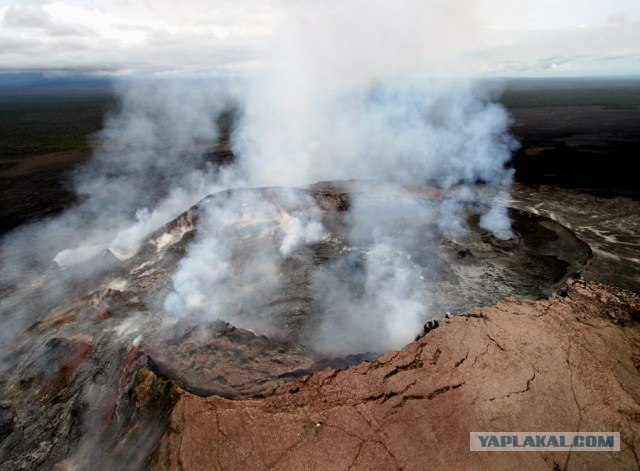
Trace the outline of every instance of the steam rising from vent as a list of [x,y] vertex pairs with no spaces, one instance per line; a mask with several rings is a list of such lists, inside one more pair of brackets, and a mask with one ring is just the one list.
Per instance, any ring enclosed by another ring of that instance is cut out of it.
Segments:
[[202,151],[219,136],[215,120],[229,104],[231,97],[228,89],[217,83],[193,81],[183,82],[138,81],[117,83],[119,109],[106,120],[103,130],[95,137],[96,143],[92,160],[73,175],[73,185],[82,202],[58,216],[21,227],[4,237],[1,248],[1,276],[4,283],[23,287],[0,299],[0,306],[4,317],[0,337],[0,353],[4,352],[18,332],[61,302],[86,293],[73,291],[80,280],[87,282],[112,267],[114,263],[135,254],[141,241],[153,231],[178,215],[206,195],[227,187],[229,179],[238,182],[231,169],[224,170],[207,163]]
[[167,297],[164,303],[165,310],[176,316],[192,316],[205,321],[224,320],[238,326],[264,333],[277,334],[269,320],[260,315],[260,306],[268,303],[271,296],[279,286],[279,265],[295,250],[318,241],[324,236],[320,212],[311,198],[294,190],[278,191],[279,200],[277,205],[260,195],[239,191],[216,203],[206,206],[204,219],[200,221],[196,241],[188,248],[188,256],[183,258],[173,279],[174,292]]
[[[360,279],[344,281],[330,268],[317,271],[312,278],[326,321],[306,326],[305,334],[310,346],[326,354],[384,350],[398,347],[415,337],[424,321],[437,313],[430,310],[439,293],[426,291],[420,280],[429,276],[408,258],[402,234],[396,232],[395,212],[412,210],[453,240],[464,236],[466,229],[463,201],[475,201],[485,210],[480,225],[504,240],[512,235],[503,201],[507,199],[512,175],[505,167],[515,144],[507,131],[509,120],[507,112],[464,76],[464,58],[451,53],[472,38],[472,14],[457,2],[356,0],[326,5],[313,15],[305,8],[284,19],[271,43],[264,47],[259,69],[247,82],[163,81],[132,81],[119,84],[120,110],[108,119],[99,136],[92,161],[74,176],[74,186],[84,201],[60,216],[19,229],[4,239],[2,247],[2,277],[7,281],[31,280],[54,260],[55,280],[2,299],[2,308],[9,316],[2,335],[3,346],[22,327],[74,293],[75,280],[88,280],[136,253],[147,236],[207,195],[228,188],[267,186],[302,186],[322,180],[369,179],[390,187],[398,205],[380,205],[375,211],[355,200],[350,210],[350,243],[356,246],[368,239]],[[292,190],[284,201],[268,201],[237,192],[207,210],[194,241],[158,304],[172,315],[206,320],[223,319],[258,332],[272,332],[274,323],[260,317],[260,306],[279,285],[278,266],[325,237],[320,209],[300,191]],[[238,161],[224,168],[213,165],[203,156],[217,138],[216,118],[232,105],[240,114],[230,142]],[[443,188],[445,196],[440,206],[426,209],[403,189],[409,185]],[[273,242],[257,244],[251,235],[267,231]],[[437,234],[424,234],[425,245]],[[348,253],[340,263],[353,263]]]
[[[425,254],[412,254],[416,244],[413,234],[402,230],[408,219],[424,227],[418,247],[422,244],[435,244],[435,234],[425,229],[437,219],[437,207],[426,205],[412,196],[394,188],[380,188],[378,198],[372,201],[368,198],[354,196],[350,210],[352,215],[349,242],[350,249],[332,266],[317,271],[313,282],[319,294],[320,307],[326,314],[319,325],[312,327],[309,336],[312,345],[318,351],[331,354],[374,351],[380,352],[395,348],[412,340],[420,330],[426,319],[431,317],[432,299],[435,293],[429,293],[425,288],[424,280],[435,275],[428,270],[438,263],[434,257],[423,264],[424,268],[413,259]],[[345,277],[344,265],[355,267],[345,273],[357,275]]]
[[[97,462],[137,468],[149,464],[176,394],[167,381],[151,381],[145,366],[196,394],[251,395],[323,366],[340,367],[401,347],[423,332],[424,322],[521,292],[537,296],[565,282],[560,275],[578,273],[592,252],[568,230],[524,212],[506,209],[513,174],[507,165],[515,144],[508,132],[509,116],[479,84],[465,78],[464,45],[474,41],[473,14],[466,0],[349,0],[320,2],[294,2],[261,54],[251,75],[224,79],[123,80],[117,84],[118,107],[95,138],[92,160],[74,173],[69,182],[80,197],[78,204],[56,216],[24,226],[3,237],[0,247],[0,386],[19,401],[11,441],[30,440],[16,451],[38,465],[89,468]],[[50,352],[53,344],[83,353],[71,368]],[[59,388],[48,404],[37,394],[52,379]],[[533,236],[514,239],[508,214],[515,215],[518,232]],[[235,117],[229,133],[219,122],[231,112]],[[46,433],[28,434],[44,424]],[[567,260],[553,255],[567,251]]]
[[[467,229],[463,202],[469,200],[485,204],[487,209],[479,224],[503,240],[512,237],[509,219],[501,201],[507,198],[512,175],[505,167],[515,143],[507,133],[509,117],[502,107],[490,102],[485,94],[467,80],[437,77],[441,72],[460,73],[456,58],[448,57],[439,46],[453,39],[451,31],[443,31],[441,23],[449,8],[436,2],[428,2],[429,15],[420,15],[426,6],[420,2],[354,2],[324,10],[322,15],[293,17],[286,21],[268,51],[265,69],[251,82],[246,93],[242,117],[234,135],[233,146],[240,159],[240,172],[251,185],[304,185],[323,180],[370,179],[393,186],[399,205],[381,205],[373,212],[356,202],[350,209],[352,220],[351,244],[359,245],[364,233],[374,235],[367,248],[360,280],[340,280],[340,264],[349,263],[349,253],[335,270],[319,269],[314,278],[324,322],[306,327],[310,346],[327,354],[378,351],[399,347],[417,335],[423,322],[434,314],[428,307],[437,294],[426,292],[422,270],[405,255],[403,238],[394,228],[394,211],[411,209],[417,217],[440,220],[439,229],[450,238],[463,237]],[[174,279],[174,293],[168,297],[165,307],[177,315],[191,312],[190,305],[199,305],[206,297],[209,313],[227,295],[217,289],[230,280],[227,253],[238,238],[204,236],[192,247]],[[400,188],[404,185],[427,185],[444,189],[448,196],[439,208],[424,209]],[[269,319],[260,318],[259,309],[254,312],[251,327],[268,330]],[[260,256],[276,256],[276,265],[285,253],[266,249]],[[272,279],[273,265],[264,273],[255,273],[256,277]],[[219,208],[213,219],[227,220],[225,211]],[[216,310],[217,316],[229,319],[230,311]],[[425,244],[436,236],[425,233]]]
[[267,49],[265,70],[256,76],[249,88],[243,120],[236,134],[234,146],[253,182],[262,185],[293,185],[338,178],[379,178],[386,181],[421,182],[428,178],[448,187],[477,179],[508,185],[509,175],[502,169],[510,154],[510,142],[505,133],[508,117],[502,108],[488,102],[483,92],[461,77],[465,69],[460,54],[462,43],[472,39],[472,11],[467,2],[450,2],[403,0],[396,2],[355,0],[324,8],[319,14],[290,16],[279,28],[279,33]]
[[[423,184],[427,181],[444,188],[457,188],[466,183],[486,182],[501,188],[509,188],[511,174],[503,168],[510,157],[512,141],[505,133],[509,117],[500,106],[488,102],[481,92],[464,83],[444,84],[432,79],[395,79],[382,83],[372,83],[358,89],[344,90],[328,95],[319,84],[318,97],[308,109],[284,109],[276,103],[277,97],[272,97],[273,103],[263,105],[261,114],[248,114],[241,123],[236,147],[243,160],[244,169],[256,184],[302,184],[331,179],[368,178],[407,184]],[[288,113],[292,122],[299,115],[303,121],[311,121],[310,116],[317,116],[309,129],[290,126],[286,119]],[[272,123],[268,129],[261,121]]]

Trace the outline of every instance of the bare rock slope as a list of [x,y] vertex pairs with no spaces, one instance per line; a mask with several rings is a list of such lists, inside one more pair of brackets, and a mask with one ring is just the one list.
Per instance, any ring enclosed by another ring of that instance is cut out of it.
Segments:
[[[168,418],[169,424],[151,465],[156,469],[578,469],[638,469],[640,445],[640,296],[633,292],[593,282],[577,281],[562,293],[538,302],[508,297],[493,307],[477,309],[440,323],[440,327],[399,351],[393,351],[372,362],[362,362],[345,370],[326,369],[249,398],[232,400],[217,396],[199,397],[172,385],[175,402]],[[470,431],[620,431],[622,451],[594,453],[544,452],[506,453],[469,451]],[[146,371],[143,383],[163,381]]]

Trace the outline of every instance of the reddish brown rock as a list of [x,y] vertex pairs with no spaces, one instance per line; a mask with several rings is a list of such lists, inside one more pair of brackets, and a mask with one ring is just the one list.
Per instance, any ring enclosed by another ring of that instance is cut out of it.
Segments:
[[[509,297],[493,307],[473,310],[465,315],[440,322],[440,327],[399,351],[390,352],[373,362],[364,362],[342,371],[327,369],[263,393],[260,397],[233,401],[215,396],[203,398],[180,390],[153,465],[156,469],[477,469],[637,469],[640,449],[640,327],[640,295],[617,288],[579,281],[563,295],[535,302]],[[621,452],[583,453],[554,452],[500,453],[495,452],[473,453],[468,450],[470,431],[620,431],[622,440]]]
[[56,329],[87,319],[94,321],[98,321],[109,319],[113,316],[112,308],[109,304],[114,301],[122,302],[124,295],[122,292],[108,288],[83,296],[69,304],[52,310],[40,320],[30,326],[28,332],[40,334]]
[[79,334],[68,338],[55,338],[50,343],[50,366],[53,370],[40,390],[38,395],[43,401],[47,401],[54,397],[67,383],[72,375],[87,358],[92,348],[93,340],[89,335]]
[[30,331],[40,333],[59,328],[64,325],[71,323],[76,322],[80,313],[85,309],[88,302],[86,298],[81,298],[68,305],[53,310],[41,320],[36,322],[30,327]]

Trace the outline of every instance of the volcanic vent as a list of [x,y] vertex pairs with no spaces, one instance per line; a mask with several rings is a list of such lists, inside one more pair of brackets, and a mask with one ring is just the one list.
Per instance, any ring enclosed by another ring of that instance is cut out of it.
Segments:
[[[129,328],[143,350],[152,357],[157,370],[193,392],[229,396],[252,394],[282,381],[328,365],[343,366],[400,347],[421,333],[424,322],[493,303],[511,294],[539,299],[562,287],[570,276],[579,273],[590,257],[590,249],[563,226],[547,219],[512,208],[513,238],[501,240],[479,226],[481,208],[470,201],[463,206],[467,229],[453,236],[441,235],[439,209],[444,195],[438,191],[381,187],[371,183],[319,183],[307,190],[278,188],[234,190],[212,195],[152,235],[133,258],[121,262],[104,280],[117,280],[118,289],[95,294],[102,299],[102,311],[116,318],[132,318]],[[42,322],[56,322],[54,314]]]
[[[86,446],[108,453],[112,460],[145,460],[164,427],[164,411],[173,403],[167,389],[146,390],[136,373],[144,367],[196,394],[230,397],[254,396],[317,369],[338,368],[381,355],[384,351],[401,347],[422,333],[424,322],[477,307],[491,305],[509,294],[539,299],[563,287],[569,277],[580,272],[590,258],[590,248],[560,224],[523,211],[510,209],[513,236],[504,241],[481,228],[481,215],[487,208],[471,201],[458,205],[465,227],[443,228],[440,211],[447,193],[427,189],[390,187],[361,182],[319,183],[306,189],[274,188],[228,190],[208,197],[147,238],[134,256],[117,258],[110,250],[78,265],[51,269],[44,276],[43,287],[64,272],[103,262],[110,268],[101,274],[78,280],[71,293],[88,293],[40,318],[17,340],[4,365],[6,373],[2,376],[4,452],[8,464],[32,463],[32,451],[49,442],[38,463],[57,463],[71,448]],[[73,422],[82,419],[90,428],[80,432]],[[141,408],[150,398],[156,404],[150,409]],[[40,434],[27,433],[33,426],[43,430]]]

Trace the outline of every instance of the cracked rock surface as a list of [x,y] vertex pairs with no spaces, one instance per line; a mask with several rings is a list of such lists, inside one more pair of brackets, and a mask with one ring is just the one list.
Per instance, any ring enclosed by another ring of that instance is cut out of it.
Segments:
[[[155,469],[352,469],[638,469],[640,446],[640,295],[620,288],[581,280],[549,299],[534,301],[508,297],[492,307],[475,309],[455,318],[442,320],[439,327],[401,350],[389,352],[375,361],[359,363],[344,370],[325,369],[249,398],[232,400],[217,396],[200,397],[173,386],[176,400],[168,419],[168,426],[151,466]],[[620,431],[622,451],[614,453],[540,452],[515,453],[469,452],[470,431]]]

